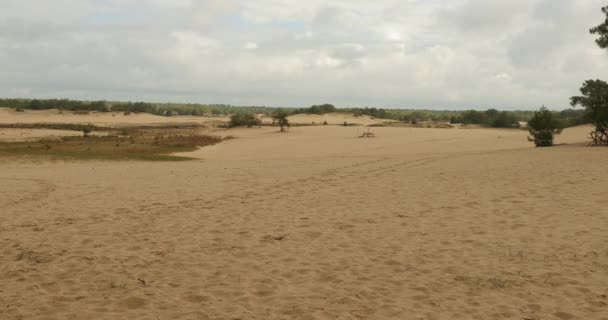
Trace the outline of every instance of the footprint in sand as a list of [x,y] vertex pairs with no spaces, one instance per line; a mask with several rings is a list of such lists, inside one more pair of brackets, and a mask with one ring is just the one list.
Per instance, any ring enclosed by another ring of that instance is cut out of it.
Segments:
[[143,308],[147,303],[148,302],[144,299],[137,297],[130,297],[128,298],[123,300],[118,303],[118,308],[121,309],[126,309],[130,310]]

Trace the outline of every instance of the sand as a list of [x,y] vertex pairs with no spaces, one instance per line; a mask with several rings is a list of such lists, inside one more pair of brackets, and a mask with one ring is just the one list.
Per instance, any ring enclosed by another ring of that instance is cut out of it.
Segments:
[[376,138],[364,139],[355,138],[363,128],[330,126],[292,128],[290,134],[277,133],[275,128],[236,129],[225,132],[238,138],[192,153],[201,160],[179,163],[123,162],[0,161],[0,319],[562,319],[608,319],[608,249],[607,148],[586,147],[586,127],[567,129],[557,142],[565,145],[542,149],[533,148],[522,130],[373,128]]
[[121,127],[132,126],[176,124],[188,124],[203,125],[220,121],[228,121],[228,117],[206,117],[178,116],[166,117],[143,113],[132,113],[126,116],[121,112],[91,112],[88,114],[76,114],[70,111],[64,111],[61,113],[57,110],[26,110],[23,112],[17,112],[11,109],[4,108],[0,108],[0,124],[23,123],[23,124],[40,123],[67,123],[90,124],[100,126]]
[[[62,130],[38,129],[5,128],[0,128],[0,142],[8,142],[31,141],[36,141],[42,139],[54,139],[63,137],[74,136],[81,136],[84,134],[78,131]],[[96,132],[93,134],[101,134],[101,132]]]

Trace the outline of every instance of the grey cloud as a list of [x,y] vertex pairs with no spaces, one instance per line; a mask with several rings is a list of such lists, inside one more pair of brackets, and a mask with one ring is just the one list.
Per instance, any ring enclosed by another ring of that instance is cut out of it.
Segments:
[[474,0],[463,1],[341,0],[311,0],[305,3],[296,0],[220,1],[113,0],[101,1],[86,0],[30,1],[5,0],[0,15],[0,96],[61,97],[92,99],[120,99],[301,106],[328,101],[341,105],[408,107],[467,108],[471,107],[534,108],[542,104],[558,107],[568,107],[568,97],[574,94],[584,79],[608,75],[608,56],[594,45],[587,33],[603,4],[601,0],[580,2],[561,0],[504,1]]

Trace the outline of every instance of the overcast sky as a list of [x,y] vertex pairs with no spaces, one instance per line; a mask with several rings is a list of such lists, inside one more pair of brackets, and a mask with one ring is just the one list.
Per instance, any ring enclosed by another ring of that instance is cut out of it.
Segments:
[[205,0],[0,0],[0,97],[28,97],[221,103],[238,105],[305,106],[328,102],[340,107],[355,106],[443,109],[487,108],[532,109],[545,105],[558,109],[568,107],[568,97],[575,95],[585,79],[608,78],[608,51],[597,48],[588,30],[604,20],[600,7],[608,4],[605,0]]

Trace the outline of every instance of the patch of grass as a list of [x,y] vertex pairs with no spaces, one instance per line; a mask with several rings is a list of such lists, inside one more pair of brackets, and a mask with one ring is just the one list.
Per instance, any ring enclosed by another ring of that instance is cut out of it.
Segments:
[[172,153],[193,151],[200,147],[216,144],[224,140],[219,137],[205,135],[153,132],[138,132],[127,137],[119,136],[111,136],[65,137],[59,140],[42,140],[34,142],[0,142],[0,157],[12,157],[41,158],[65,160],[133,160],[156,161],[179,161],[192,160],[193,158],[169,155]]
[[44,129],[59,130],[82,131],[86,130],[97,131],[108,131],[112,129],[100,127],[90,124],[61,123],[33,123],[29,124],[25,123],[16,123],[14,124],[0,124],[0,128],[7,128],[30,129]]

